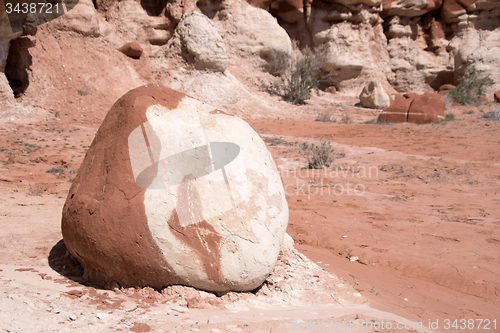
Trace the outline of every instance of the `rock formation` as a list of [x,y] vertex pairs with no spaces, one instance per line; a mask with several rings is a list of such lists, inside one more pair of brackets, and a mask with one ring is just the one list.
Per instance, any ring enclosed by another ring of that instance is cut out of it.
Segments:
[[183,58],[189,63],[193,63],[196,69],[200,70],[207,69],[222,72],[226,71],[228,59],[225,44],[214,24],[204,15],[196,12],[192,12],[183,15],[175,31],[172,43],[179,44],[176,48],[181,50]]
[[389,107],[385,109],[379,114],[378,121],[395,122],[409,122],[419,124],[426,124],[445,119],[444,118],[445,102],[441,96],[441,94],[435,93],[427,93],[415,96],[408,94],[408,96],[396,95],[391,96],[391,103]]
[[257,133],[241,119],[226,114],[176,91],[154,85],[148,85],[130,91],[116,102],[103,121],[71,187],[63,210],[62,231],[67,248],[84,268],[86,280],[103,287],[124,286],[149,286],[161,288],[175,283],[212,291],[246,291],[255,289],[265,280],[275,265],[288,221],[288,208],[283,187],[274,160]]
[[387,122],[395,122],[393,123],[405,122],[407,121],[408,111],[409,108],[413,99],[411,98],[407,98],[402,95],[397,94],[391,96],[390,105],[389,107],[385,109],[380,113],[378,117],[378,121]]
[[413,123],[420,124],[424,124],[431,123],[436,121],[443,120],[445,115],[445,102],[440,94],[432,93],[425,93],[414,98],[408,110],[408,117],[407,121]]

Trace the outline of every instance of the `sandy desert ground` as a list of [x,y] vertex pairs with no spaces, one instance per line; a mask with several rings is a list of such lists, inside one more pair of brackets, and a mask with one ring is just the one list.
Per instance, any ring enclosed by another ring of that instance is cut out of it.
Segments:
[[[255,295],[231,293],[221,297],[191,290],[175,289],[162,293],[149,289],[104,291],[80,284],[52,260],[61,246],[60,217],[66,194],[104,114],[100,113],[77,117],[73,114],[37,109],[15,108],[2,115],[0,130],[0,254],[0,328],[5,332],[105,331],[162,332],[266,332],[325,331],[319,328],[305,330],[308,322],[325,320],[331,324],[363,319],[372,323],[423,322],[424,329],[397,329],[357,327],[357,332],[500,332],[500,121],[483,119],[484,113],[500,109],[494,104],[471,107],[447,107],[456,120],[425,125],[365,123],[376,118],[378,111],[355,107],[356,100],[323,94],[312,99],[302,112],[282,117],[246,119],[267,143],[281,170],[291,214],[288,230],[298,250],[313,261],[294,253],[295,271],[285,271],[286,263],[279,262],[280,271],[274,276],[277,286],[285,274],[285,284],[293,285],[294,275],[311,288],[300,296],[293,293],[293,288],[266,295],[264,288]],[[323,170],[308,170],[299,148],[302,143],[317,143],[327,139],[338,153],[331,167]],[[325,302],[314,289],[316,285],[337,295],[333,302]],[[338,122],[317,122],[316,116],[330,114]],[[332,324],[326,331],[352,331],[351,327],[337,330]],[[439,325],[427,329],[429,321]]]

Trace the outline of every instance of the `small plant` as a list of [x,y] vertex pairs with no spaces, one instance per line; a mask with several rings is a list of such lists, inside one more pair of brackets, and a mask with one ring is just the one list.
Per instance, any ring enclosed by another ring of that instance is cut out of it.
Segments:
[[65,169],[61,166],[57,166],[53,167],[46,171],[48,173],[55,174],[53,175],[64,173],[65,171]]
[[495,111],[488,112],[484,114],[483,118],[489,120],[500,120],[500,110],[493,110]]
[[33,196],[41,196],[45,189],[42,185],[38,183],[34,183],[29,185],[29,194]]
[[455,120],[455,116],[454,113],[448,112],[445,115],[445,116],[443,120],[445,122]]
[[308,48],[303,50],[302,55],[298,60],[291,58],[289,62],[285,65],[285,69],[280,72],[280,76],[281,82],[274,82],[268,85],[264,83],[262,86],[268,93],[281,96],[285,100],[295,104],[304,104],[312,95],[311,91],[314,89],[318,92],[319,86],[318,82],[314,76],[321,66],[320,57]]
[[285,140],[280,137],[276,136],[272,137],[268,137],[263,140],[270,146],[288,145],[289,146],[294,144]]
[[322,115],[318,115],[318,116],[315,120],[315,121],[320,122],[331,122],[336,123],[336,119],[332,116],[334,115],[324,114],[320,114]]
[[353,121],[351,117],[349,115],[345,114],[341,119],[341,122],[344,124],[349,124],[353,123]]
[[475,104],[478,102],[478,98],[485,95],[485,88],[490,85],[494,83],[488,75],[484,77],[478,77],[477,69],[473,66],[468,67],[464,76],[459,79],[459,84],[448,92],[448,95],[453,98],[454,101],[461,104]]
[[335,157],[335,153],[332,147],[330,142],[326,141],[322,141],[319,145],[312,144],[310,148],[306,142],[301,145],[301,149],[303,152],[303,156],[307,159],[308,163],[307,169],[322,169],[330,166],[333,161]]

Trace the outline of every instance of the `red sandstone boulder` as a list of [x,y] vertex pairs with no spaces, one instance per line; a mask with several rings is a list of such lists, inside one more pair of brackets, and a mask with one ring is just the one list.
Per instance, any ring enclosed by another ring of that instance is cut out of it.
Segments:
[[135,59],[139,59],[142,55],[143,51],[142,47],[136,42],[129,42],[120,47],[118,50],[128,56]]
[[407,120],[408,110],[412,102],[412,98],[407,98],[402,95],[390,95],[390,106],[381,112],[378,117],[378,121],[393,122],[406,122]]
[[335,94],[337,91],[336,87],[334,86],[331,86],[327,87],[324,91],[331,94]]
[[407,121],[418,124],[425,124],[430,123],[444,119],[445,107],[445,102],[439,93],[425,93],[414,98],[409,108]]
[[494,98],[495,102],[500,103],[500,91],[496,91],[498,92],[494,93]]
[[418,94],[413,92],[407,92],[409,93],[405,93],[403,96],[408,99],[412,99],[418,96]]
[[451,84],[445,84],[441,86],[440,87],[438,90],[440,92],[448,92],[450,90],[455,88],[455,86]]
[[288,223],[288,208],[281,179],[273,158],[257,133],[241,119],[228,115],[179,92],[156,85],[147,85],[128,92],[113,105],[100,127],[88,151],[70,190],[63,209],[62,230],[65,243],[72,256],[82,264],[85,280],[102,287],[126,286],[161,288],[175,283],[212,291],[247,291],[257,288],[273,270]]

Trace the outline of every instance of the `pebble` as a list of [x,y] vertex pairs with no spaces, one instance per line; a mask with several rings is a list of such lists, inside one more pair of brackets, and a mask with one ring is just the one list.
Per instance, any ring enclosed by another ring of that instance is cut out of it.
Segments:
[[105,313],[97,313],[96,317],[101,320],[102,320],[106,319],[109,315]]

